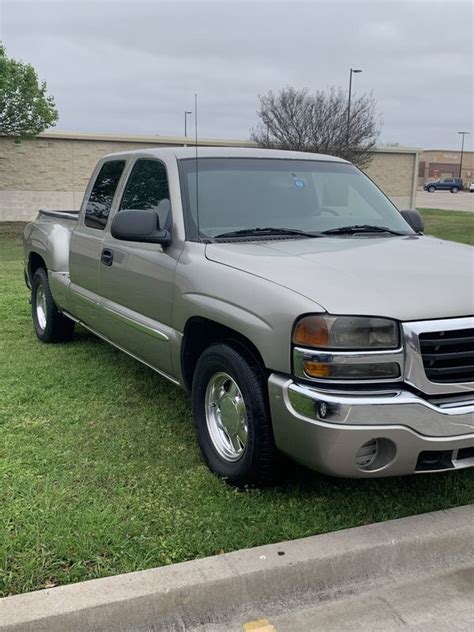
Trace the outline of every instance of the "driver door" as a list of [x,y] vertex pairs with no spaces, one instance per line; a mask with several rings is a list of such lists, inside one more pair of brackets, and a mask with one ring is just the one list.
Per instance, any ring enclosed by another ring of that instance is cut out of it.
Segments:
[[[173,286],[177,257],[172,248],[164,248],[158,244],[129,242],[115,239],[108,230],[105,236],[99,270],[99,291],[101,296],[102,320],[105,335],[113,342],[152,367],[168,375],[172,374],[169,342],[173,334],[171,326]],[[171,224],[171,214],[166,166],[160,160],[148,158],[138,158],[133,166],[117,210],[154,210],[159,214],[160,228],[169,228]]]

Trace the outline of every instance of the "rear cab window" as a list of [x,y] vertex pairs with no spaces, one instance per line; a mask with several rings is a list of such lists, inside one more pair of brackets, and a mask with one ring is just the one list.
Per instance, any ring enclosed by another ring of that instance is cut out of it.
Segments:
[[125,166],[125,160],[112,160],[104,163],[101,168],[96,178],[88,199],[85,211],[84,222],[87,227],[101,230],[105,229],[115,193]]

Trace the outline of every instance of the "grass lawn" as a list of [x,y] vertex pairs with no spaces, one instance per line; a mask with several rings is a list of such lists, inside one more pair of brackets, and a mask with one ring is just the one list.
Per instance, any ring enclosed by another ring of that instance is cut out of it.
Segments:
[[[310,535],[470,503],[474,496],[474,470],[423,476],[363,481],[331,479],[290,465],[285,484],[269,489],[238,492],[213,477],[202,461],[194,437],[188,396],[147,368],[79,328],[72,344],[44,345],[36,341],[29,312],[28,293],[22,279],[21,225],[3,224],[0,233],[0,596],[167,564],[251,546]],[[429,232],[472,239],[472,217],[465,213],[426,211]]]
[[425,209],[422,208],[418,209],[422,214],[425,222],[425,233],[443,238],[474,245],[474,213],[463,211],[446,211],[435,209]]

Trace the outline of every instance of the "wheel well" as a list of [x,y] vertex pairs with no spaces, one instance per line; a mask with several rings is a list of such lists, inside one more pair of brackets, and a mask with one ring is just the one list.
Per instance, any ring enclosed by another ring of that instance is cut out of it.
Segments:
[[255,345],[247,338],[234,330],[214,321],[200,317],[193,317],[186,323],[181,351],[181,358],[182,372],[187,389],[191,388],[194,372],[199,358],[203,351],[212,344],[221,342],[229,343],[233,346],[242,350],[246,353],[251,355],[254,360],[259,364],[263,372],[267,373],[262,356]]
[[38,254],[33,252],[29,254],[28,265],[28,271],[30,282],[32,282],[33,277],[35,273],[39,268],[43,268],[47,270],[46,264],[43,258]]

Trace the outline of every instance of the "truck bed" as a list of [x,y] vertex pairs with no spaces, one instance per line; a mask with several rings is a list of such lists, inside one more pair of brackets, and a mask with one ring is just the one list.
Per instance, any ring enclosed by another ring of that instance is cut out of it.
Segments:
[[71,210],[60,210],[44,209],[40,209],[38,214],[41,216],[50,217],[58,219],[64,219],[68,220],[77,221],[79,217],[79,211]]
[[24,232],[25,271],[28,276],[30,272],[30,252],[35,257],[39,256],[45,262],[45,266],[49,272],[69,273],[69,250],[72,233],[79,219],[79,211],[71,210],[47,209],[40,209],[36,219],[25,227]]

